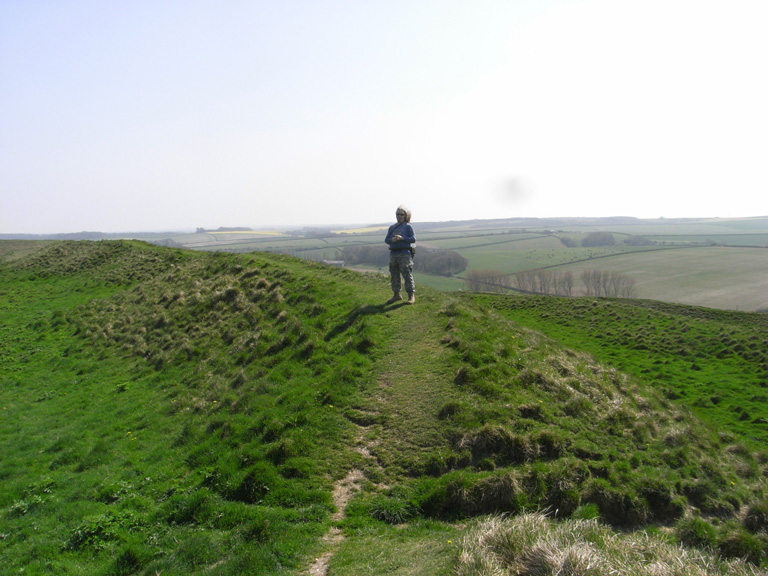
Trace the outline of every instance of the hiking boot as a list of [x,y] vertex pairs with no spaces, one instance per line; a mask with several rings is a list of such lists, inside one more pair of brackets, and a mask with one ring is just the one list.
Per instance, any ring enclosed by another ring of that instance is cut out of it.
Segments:
[[406,303],[409,304],[414,304],[415,302],[415,293],[411,293],[413,292],[409,293],[409,298]]
[[399,292],[395,292],[393,295],[385,304],[392,304],[403,299]]

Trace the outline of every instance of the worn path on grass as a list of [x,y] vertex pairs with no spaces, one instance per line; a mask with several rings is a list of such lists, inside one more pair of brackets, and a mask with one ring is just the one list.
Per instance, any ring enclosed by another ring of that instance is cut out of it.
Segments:
[[438,417],[439,409],[455,395],[453,367],[449,359],[455,353],[440,342],[446,332],[447,317],[440,312],[445,299],[426,296],[414,306],[396,306],[389,313],[387,330],[390,334],[386,348],[376,361],[375,369],[379,380],[370,397],[371,408],[380,414],[379,424],[371,431],[374,441],[369,448],[384,469],[386,475],[404,473],[403,467],[417,468],[425,464],[424,460],[437,449],[450,445],[445,432],[445,425]]
[[[345,478],[334,483],[333,500],[337,510],[332,518],[334,522],[338,522],[344,519],[347,505],[349,501],[356,492],[360,490],[360,484],[364,479],[364,475],[360,470],[354,469],[349,472]],[[307,572],[308,576],[326,576],[328,573],[329,563],[335,551],[335,547],[343,541],[344,537],[340,529],[333,526],[324,537],[323,539],[331,545],[330,549],[314,560]]]
[[[376,321],[386,335],[383,349],[377,351],[374,369],[376,381],[366,396],[356,408],[370,417],[371,424],[358,424],[354,449],[364,456],[364,469],[372,476],[392,481],[425,465],[426,460],[438,449],[449,445],[444,424],[438,417],[439,410],[454,395],[453,370],[449,357],[454,353],[441,343],[449,319],[439,311],[446,299],[427,295],[412,306],[400,304],[383,308]],[[344,519],[346,504],[366,479],[364,471],[355,469],[334,484],[334,500],[337,510],[334,522]],[[329,575],[334,554],[346,543],[340,530],[333,527],[325,537],[330,549],[314,561],[307,573],[311,576]],[[408,546],[414,558],[407,558],[407,553],[400,554],[399,559],[409,574],[431,574],[435,564],[425,563],[424,552],[417,546]],[[392,566],[382,566],[378,572],[372,558],[366,573],[388,573]]]

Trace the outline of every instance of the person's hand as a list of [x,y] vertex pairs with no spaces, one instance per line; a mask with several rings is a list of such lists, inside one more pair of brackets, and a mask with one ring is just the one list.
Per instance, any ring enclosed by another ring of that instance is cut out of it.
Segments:
[[398,242],[402,240],[402,236],[398,234],[396,235],[394,235],[392,239],[394,240],[392,241]]

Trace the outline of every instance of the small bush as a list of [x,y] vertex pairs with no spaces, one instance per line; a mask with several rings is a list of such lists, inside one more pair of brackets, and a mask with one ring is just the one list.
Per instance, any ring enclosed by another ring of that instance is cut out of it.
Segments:
[[9,507],[9,516],[14,517],[20,517],[25,515],[37,508],[44,501],[41,497],[35,495],[28,499],[24,499],[16,501]]
[[599,508],[601,517],[608,523],[619,526],[628,526],[640,524],[647,520],[648,512],[645,502],[634,493],[629,486],[621,485],[615,485],[602,478],[594,478],[588,482],[583,497],[583,501],[595,503]]
[[305,479],[313,477],[317,472],[317,465],[314,459],[306,458],[308,457],[289,457],[280,467],[280,473],[285,478],[301,478]]
[[543,422],[545,421],[545,416],[543,406],[540,404],[523,404],[518,407],[518,411],[521,417]]
[[465,366],[461,367],[454,378],[454,383],[458,386],[463,386],[470,383],[474,382],[474,375],[472,369]]
[[581,496],[580,489],[583,482],[589,473],[585,465],[581,462],[570,459],[564,459],[551,466],[544,476],[546,495],[546,505],[549,509],[553,510],[557,517],[571,517],[577,509],[581,507]]
[[396,497],[378,496],[371,505],[370,512],[371,517],[389,524],[401,524],[413,518],[416,514],[416,509],[412,503],[401,497]]
[[129,545],[120,552],[113,563],[110,573],[116,576],[129,576],[140,572],[147,564],[151,560],[151,556],[145,549],[133,545]]
[[464,410],[464,406],[460,403],[455,401],[452,401],[447,403],[439,410],[438,414],[438,418],[442,420],[449,419],[459,414]]
[[722,492],[720,483],[707,478],[701,480],[695,479],[687,479],[682,482],[682,493],[688,500],[692,504],[698,507],[701,511],[705,513],[718,515],[723,517],[733,515],[736,506],[732,503],[720,499],[728,494]]
[[565,405],[564,408],[565,413],[569,416],[576,417],[582,417],[591,414],[593,411],[593,404],[590,400],[583,396],[579,396],[569,400]]
[[240,525],[239,531],[247,542],[264,542],[268,541],[271,535],[270,532],[270,524],[263,516],[258,516],[247,520]]
[[267,449],[266,454],[267,458],[275,464],[278,465],[282,463],[290,457],[297,456],[297,449],[294,442],[291,438],[281,438],[280,440],[270,445]]
[[534,459],[539,456],[539,444],[526,435],[515,434],[506,427],[498,425],[486,425],[465,435],[459,442],[459,448],[465,448],[471,451],[473,458],[476,462],[488,458],[493,459],[498,464],[521,463]]
[[538,451],[541,456],[545,458],[556,459],[563,455],[566,451],[567,445],[567,441],[556,432],[551,430],[545,430],[540,433],[536,439],[536,443],[538,444]]
[[271,465],[265,462],[259,462],[247,470],[240,482],[230,495],[232,499],[250,504],[255,504],[259,503],[274,489],[280,485],[279,476],[275,468]]
[[700,517],[693,516],[680,521],[676,527],[676,533],[679,540],[685,545],[700,548],[715,548],[717,541],[717,530],[712,524]]
[[191,569],[211,563],[218,555],[218,551],[211,536],[206,533],[196,532],[191,534],[180,543],[174,554],[175,563],[187,569]]
[[647,476],[642,478],[637,489],[640,495],[644,498],[647,503],[650,515],[657,521],[664,521],[678,519],[685,511],[685,503],[684,499],[675,497],[669,485],[665,483],[663,479]]
[[414,500],[424,515],[438,517],[457,518],[496,512],[510,512],[515,513],[533,505],[526,490],[517,474],[513,472],[498,472],[491,474],[478,474],[458,472],[447,474],[429,483],[425,483],[418,489]]
[[762,531],[768,532],[768,501],[763,501],[749,506],[744,521],[744,525],[750,532],[755,533]]
[[174,524],[206,524],[214,512],[213,495],[206,489],[200,489],[188,494],[180,494],[172,496],[166,504],[166,518],[169,523]]
[[717,549],[723,557],[730,558],[742,558],[754,564],[759,564],[768,558],[768,539],[764,537],[762,538],[738,526],[727,524],[721,529]]
[[517,512],[523,509],[527,503],[527,496],[520,483],[516,474],[511,472],[496,474],[480,480],[474,487],[472,500],[480,513],[497,512]]
[[579,506],[575,509],[571,517],[575,520],[591,520],[599,518],[600,515],[598,506],[593,503],[588,503]]
[[100,550],[109,542],[117,538],[118,520],[113,514],[104,514],[85,519],[83,523],[72,531],[64,546],[65,550],[78,550],[89,548],[96,551]]

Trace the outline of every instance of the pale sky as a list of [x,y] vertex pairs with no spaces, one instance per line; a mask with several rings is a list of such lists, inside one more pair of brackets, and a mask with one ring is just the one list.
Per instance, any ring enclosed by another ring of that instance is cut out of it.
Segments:
[[410,206],[414,222],[483,218],[568,216],[719,217],[768,215],[768,2],[762,0],[47,0],[0,0],[0,233],[179,230],[225,226],[278,227],[392,222],[397,205]]

